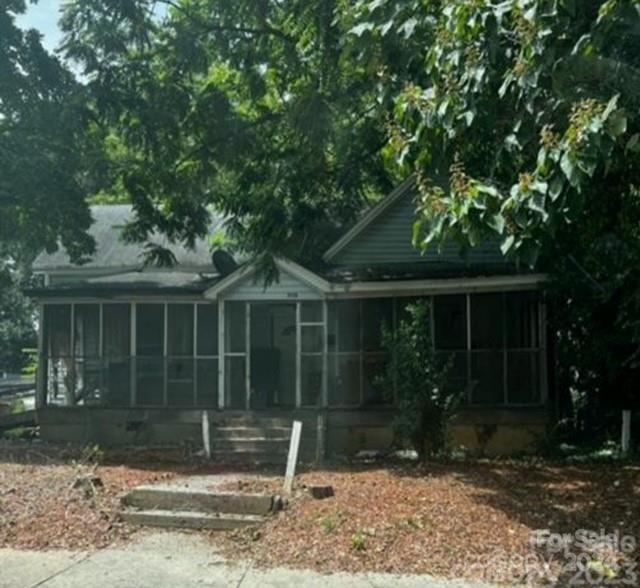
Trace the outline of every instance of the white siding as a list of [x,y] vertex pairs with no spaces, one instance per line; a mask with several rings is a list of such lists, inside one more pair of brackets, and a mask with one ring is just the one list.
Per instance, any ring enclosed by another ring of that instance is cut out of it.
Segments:
[[226,300],[297,300],[322,299],[321,294],[314,288],[299,280],[283,270],[279,272],[279,280],[271,284],[266,288],[261,280],[252,275],[248,276],[233,288],[222,294],[222,298]]

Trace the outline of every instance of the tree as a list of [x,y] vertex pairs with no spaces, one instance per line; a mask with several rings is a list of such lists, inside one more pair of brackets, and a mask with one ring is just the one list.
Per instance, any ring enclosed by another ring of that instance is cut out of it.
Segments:
[[505,255],[526,266],[550,272],[556,278],[549,303],[558,339],[560,389],[585,399],[603,424],[602,407],[610,410],[632,402],[638,388],[640,259],[638,178],[640,170],[640,46],[637,33],[640,22],[640,4],[630,0],[509,0],[500,3],[483,0],[420,0],[399,4],[375,0],[358,3],[359,23],[352,31],[366,50],[395,37],[406,37],[417,51],[411,72],[389,60],[378,63],[388,76],[403,84],[403,90],[385,98],[395,103],[390,145],[404,169],[417,175],[420,191],[413,243],[423,249],[453,239],[466,249],[488,239],[498,240]]
[[82,88],[73,75],[58,59],[45,51],[35,30],[23,31],[16,25],[15,18],[26,9],[23,0],[6,0],[0,8],[0,259],[9,256],[33,255],[43,249],[53,252],[61,243],[75,260],[79,260],[93,249],[93,240],[85,233],[92,221],[85,198],[91,189],[88,172],[90,168],[92,148],[100,149],[101,141],[92,143],[87,132],[88,112],[85,106]]
[[[99,119],[126,155],[113,184],[126,192],[137,215],[125,232],[128,240],[143,241],[155,230],[188,245],[207,233],[208,205],[229,215],[229,230],[237,244],[260,261],[281,254],[309,262],[316,261],[341,224],[352,219],[366,201],[388,189],[395,179],[385,166],[381,150],[386,141],[383,109],[376,99],[376,82],[354,57],[347,32],[355,24],[349,3],[342,0],[287,0],[280,2],[245,0],[134,0],[79,0],[67,6],[62,22],[65,55],[80,65]],[[149,250],[151,260],[163,258],[163,251]]]
[[461,389],[452,389],[447,380],[451,365],[436,354],[431,336],[430,309],[428,302],[421,301],[407,305],[404,315],[394,331],[383,326],[383,343],[391,358],[379,384],[384,391],[395,390],[396,404],[393,426],[396,439],[410,445],[422,459],[439,455],[446,449],[449,423],[456,412],[465,391]]
[[24,269],[7,264],[0,267],[0,369],[18,372],[25,366],[29,356],[25,353],[25,349],[34,349],[37,345],[33,308],[29,300],[22,294],[21,287],[26,284],[27,280]]
[[92,222],[86,196],[99,186],[99,162],[103,141],[99,129],[91,126],[82,86],[62,63],[43,49],[39,35],[35,30],[23,31],[16,24],[16,16],[24,12],[26,3],[20,0],[6,0],[0,4],[0,366],[18,371],[27,359],[21,349],[35,345],[33,307],[20,291],[28,279],[30,262],[42,250],[53,251],[62,243],[74,260],[79,261],[93,249],[93,241],[86,232]]

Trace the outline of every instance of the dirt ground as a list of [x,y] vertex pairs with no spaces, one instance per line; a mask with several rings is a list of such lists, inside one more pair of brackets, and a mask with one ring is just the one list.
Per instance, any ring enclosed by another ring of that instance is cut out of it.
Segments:
[[[531,571],[533,575],[549,561],[557,575],[569,566],[571,557],[552,548],[531,545],[533,533],[539,529],[570,536],[574,539],[567,549],[577,555],[583,552],[576,547],[575,533],[580,529],[631,536],[640,542],[640,467],[600,465],[574,467],[528,463],[475,462],[445,465],[364,467],[305,473],[298,477],[298,486],[332,485],[336,496],[321,500],[312,499],[307,493],[291,502],[290,508],[265,524],[258,533],[238,532],[225,536],[229,556],[250,557],[260,566],[283,565],[331,571],[335,570],[419,573],[497,581],[525,581],[528,570],[518,557],[535,558]],[[606,576],[619,564],[630,574],[640,558],[640,547],[626,553],[600,545],[589,554]]]
[[38,442],[0,440],[0,547],[39,549],[61,548],[74,549],[102,548],[116,541],[126,540],[137,529],[120,521],[120,497],[135,486],[170,480],[177,477],[202,473],[213,474],[226,472],[229,468],[199,462],[191,459],[180,450],[144,451],[104,454],[100,450],[76,448]]
[[[287,508],[258,528],[210,536],[230,559],[251,559],[259,567],[282,566],[330,571],[365,571],[419,573],[497,581],[527,581],[521,558],[534,557],[534,572],[548,560],[557,574],[567,565],[568,551],[578,555],[575,532],[580,530],[629,536],[640,542],[640,467],[628,465],[604,464],[569,466],[537,462],[476,462],[418,465],[384,464],[328,466],[320,470],[302,472],[296,479],[297,489]],[[238,481],[228,483],[227,489],[248,492],[279,492],[281,479],[265,472],[256,481],[255,474],[189,460],[179,452],[139,452],[99,457],[99,464],[91,463],[93,457],[41,444],[0,442],[0,546],[39,548],[99,548],[116,541],[125,541],[135,530],[118,520],[119,497],[132,486],[194,474],[237,473]],[[621,550],[619,545],[593,547],[588,566],[596,565],[603,576],[626,573],[640,560],[640,548]],[[532,546],[532,532],[543,530],[572,536],[563,553],[550,550],[550,544]],[[320,500],[310,497],[309,486],[331,485],[335,496]],[[98,485],[81,482],[93,476]]]

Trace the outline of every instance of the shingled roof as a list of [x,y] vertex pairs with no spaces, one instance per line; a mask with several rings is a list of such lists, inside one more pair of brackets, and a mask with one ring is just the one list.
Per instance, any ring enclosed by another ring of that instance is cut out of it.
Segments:
[[[130,269],[143,267],[143,245],[126,243],[121,240],[122,227],[132,218],[132,207],[128,205],[100,205],[90,208],[94,221],[89,231],[90,235],[94,237],[96,244],[96,250],[89,261],[81,266],[74,266],[63,247],[51,254],[44,253],[38,256],[34,264],[34,270],[39,273],[54,270],[62,270],[78,267],[93,269]],[[198,240],[194,249],[190,250],[180,244],[171,244],[165,236],[158,235],[152,237],[150,241],[171,250],[177,259],[177,267],[184,267],[204,269],[212,269],[212,264],[209,244],[203,239]],[[210,234],[224,230],[224,217],[212,212]]]

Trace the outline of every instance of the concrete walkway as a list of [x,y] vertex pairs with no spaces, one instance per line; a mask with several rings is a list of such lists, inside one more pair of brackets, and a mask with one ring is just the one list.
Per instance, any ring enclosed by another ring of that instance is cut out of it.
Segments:
[[249,563],[241,565],[227,562],[212,548],[212,544],[195,534],[175,532],[145,532],[137,535],[132,543],[93,552],[50,551],[44,552],[0,549],[0,588],[189,588],[193,587],[274,588],[294,587],[299,588],[332,588],[337,587],[360,588],[489,588],[486,584],[442,580],[427,576],[403,576],[384,574],[352,574],[340,573],[324,575],[309,571],[296,571],[283,569],[263,570],[253,569]]

